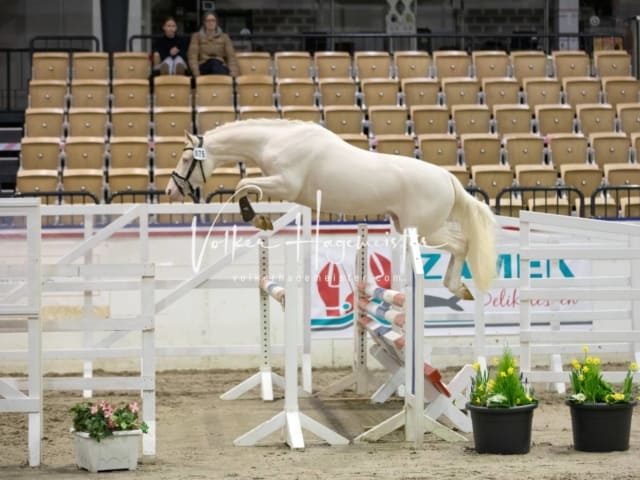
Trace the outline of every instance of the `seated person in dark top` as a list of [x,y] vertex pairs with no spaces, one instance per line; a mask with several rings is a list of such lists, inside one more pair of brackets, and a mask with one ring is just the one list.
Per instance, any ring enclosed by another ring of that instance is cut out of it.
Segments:
[[163,36],[155,40],[153,48],[153,57],[154,71],[164,75],[183,75],[188,71],[187,57],[187,53],[189,45],[189,39],[184,37],[180,37],[176,35],[177,29],[177,24],[173,17],[168,17],[163,24],[162,28],[163,32]]

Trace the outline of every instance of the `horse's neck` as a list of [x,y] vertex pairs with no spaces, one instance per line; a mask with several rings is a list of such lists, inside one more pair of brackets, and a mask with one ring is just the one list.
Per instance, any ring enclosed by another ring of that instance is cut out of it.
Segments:
[[240,161],[254,163],[261,168],[262,164],[262,153],[267,142],[272,137],[272,133],[267,129],[257,129],[226,128],[212,131],[210,138],[204,141],[210,141],[216,161],[217,165],[239,162]]

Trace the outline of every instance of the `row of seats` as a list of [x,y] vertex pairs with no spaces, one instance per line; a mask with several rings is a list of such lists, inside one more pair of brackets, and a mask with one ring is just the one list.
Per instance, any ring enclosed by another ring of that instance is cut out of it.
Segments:
[[[240,75],[269,75],[279,78],[305,78],[350,77],[359,79],[370,78],[448,77],[473,76],[481,79],[489,77],[513,77],[519,80],[533,76],[553,76],[561,79],[572,76],[625,76],[631,74],[631,59],[627,52],[620,50],[595,51],[592,58],[584,51],[553,51],[549,57],[543,51],[489,51],[477,50],[470,53],[459,50],[434,51],[431,55],[425,51],[357,51],[352,55],[347,52],[319,51],[312,54],[305,51],[279,52],[272,55],[268,52],[238,52],[237,57]],[[32,80],[53,79],[66,81],[76,79],[95,79],[148,78],[150,74],[150,59],[148,54],[143,52],[114,52],[111,59],[107,53],[94,52],[34,52],[32,59]]]
[[27,109],[25,113],[24,137],[45,137],[88,136],[92,137],[127,136],[143,137],[162,136],[181,136],[185,130],[202,133],[231,121],[254,118],[284,118],[316,122],[339,134],[353,134],[366,133],[370,136],[393,134],[408,134],[412,136],[451,133],[458,136],[470,133],[494,133],[500,136],[515,133],[536,133],[544,136],[556,133],[581,133],[587,136],[602,132],[619,132],[629,136],[640,131],[640,102],[613,105],[606,104],[580,104],[575,109],[563,104],[537,105],[533,111],[527,104],[514,104],[496,105],[491,109],[486,105],[458,105],[449,110],[442,105],[405,107],[401,106],[373,106],[363,110],[358,106],[328,106],[321,110],[315,106],[285,107],[279,110],[275,107],[243,107],[238,112],[232,107],[202,107],[194,112],[188,107],[159,107],[151,111],[145,108],[119,108],[108,111],[96,108],[72,108],[65,114],[61,109]]
[[632,76],[617,76],[598,79],[594,77],[570,77],[563,80],[545,77],[532,77],[525,80],[522,86],[514,79],[505,77],[478,79],[470,77],[456,77],[439,80],[421,77],[402,79],[365,79],[358,83],[350,78],[324,78],[315,83],[312,79],[280,79],[274,83],[272,77],[264,75],[243,75],[235,79],[225,76],[208,75],[196,77],[194,90],[189,78],[181,76],[157,76],[152,81],[133,79],[116,80],[110,85],[104,80],[73,80],[70,86],[59,80],[31,80],[29,84],[29,108],[101,108],[191,106],[200,107],[223,106],[240,108],[246,106],[309,106],[360,105],[364,107],[383,105],[402,105],[409,107],[424,105],[444,105],[448,107],[463,104],[485,104],[491,107],[498,104],[526,103],[533,108],[538,105],[552,103],[565,103],[575,108],[580,103],[609,103],[615,107],[619,103],[638,102],[640,93],[640,81]]

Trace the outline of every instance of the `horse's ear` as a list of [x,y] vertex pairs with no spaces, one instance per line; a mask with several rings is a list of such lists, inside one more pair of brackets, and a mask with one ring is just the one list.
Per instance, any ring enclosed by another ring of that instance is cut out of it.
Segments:
[[192,146],[197,146],[198,142],[198,137],[185,130],[185,141],[186,143],[191,145]]

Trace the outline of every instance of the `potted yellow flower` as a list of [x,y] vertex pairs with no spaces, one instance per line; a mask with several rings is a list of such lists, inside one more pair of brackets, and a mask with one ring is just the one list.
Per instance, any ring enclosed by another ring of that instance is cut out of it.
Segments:
[[617,390],[608,382],[604,380],[601,371],[601,362],[599,357],[589,355],[589,348],[585,346],[583,363],[573,359],[570,379],[572,394],[566,399],[566,403],[570,408],[572,425],[574,448],[581,451],[628,451],[632,414],[638,400],[634,396],[633,377],[639,366],[634,362],[630,364],[621,388]]
[[516,361],[510,349],[505,348],[500,358],[494,359],[495,369],[494,377],[490,376],[489,371],[483,371],[477,363],[473,365],[476,375],[472,379],[470,399],[466,406],[471,416],[475,448],[478,453],[514,454],[528,453],[530,449],[533,412],[538,404],[527,381],[520,372]]
[[71,431],[74,437],[74,443],[76,455],[76,462],[79,467],[93,472],[124,469],[135,470],[138,462],[140,437],[149,430],[147,424],[139,419],[140,406],[136,401],[117,407],[104,401],[94,403],[88,402],[78,403],[70,409],[73,419],[73,427]]

